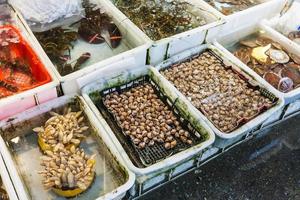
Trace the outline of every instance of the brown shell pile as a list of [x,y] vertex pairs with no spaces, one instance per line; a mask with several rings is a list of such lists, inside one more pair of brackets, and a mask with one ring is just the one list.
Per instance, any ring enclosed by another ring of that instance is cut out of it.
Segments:
[[273,104],[269,99],[265,97],[256,89],[249,87],[248,83],[239,77],[239,75],[230,69],[226,69],[223,63],[210,52],[206,51],[199,56],[192,59],[193,60],[177,64],[161,72],[166,78],[174,84],[176,88],[188,98],[196,108],[203,112],[218,129],[226,133],[229,133],[238,128],[241,124],[246,122],[260,113],[263,108],[268,108]]
[[298,87],[300,83],[300,58],[297,56],[286,51],[280,44],[273,41],[269,38],[260,35],[253,39],[240,41],[240,47],[233,54],[240,59],[244,63],[250,67],[267,81],[275,88],[284,93],[288,92]]
[[53,116],[46,121],[44,126],[35,128],[33,130],[38,133],[38,134],[43,141],[54,149],[56,149],[63,145],[64,146],[68,144],[72,144],[79,145],[80,141],[86,136],[82,133],[90,127],[84,125],[84,117],[80,115],[82,115],[82,111],[76,112],[71,112],[70,107],[65,114],[61,115],[54,112],[49,113]]
[[141,149],[145,148],[147,146],[151,147],[156,143],[162,143],[166,149],[172,149],[177,145],[177,141],[180,140],[187,144],[192,144],[192,140],[190,138],[190,133],[182,127],[178,119],[171,110],[157,95],[151,84],[146,83],[139,86],[132,88],[127,91],[120,93],[116,92],[105,96],[104,104],[113,114],[117,120],[125,134],[129,136],[135,145]]
[[43,184],[46,189],[49,189],[53,187],[61,189],[70,189],[79,188],[83,190],[87,189],[94,177],[94,166],[92,162],[88,162],[88,160],[94,159],[95,155],[90,157],[84,153],[83,149],[73,147],[69,150],[65,149],[66,148],[61,148],[56,151],[45,151],[46,155],[41,157],[41,165],[44,166],[44,170],[38,172],[43,176]]

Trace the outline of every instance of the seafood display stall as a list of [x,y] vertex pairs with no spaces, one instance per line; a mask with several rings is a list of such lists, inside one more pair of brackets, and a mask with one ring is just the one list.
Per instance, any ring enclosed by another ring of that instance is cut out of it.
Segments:
[[1,129],[1,153],[5,161],[13,183],[20,199],[63,199],[63,197],[72,197],[77,196],[77,199],[111,199],[122,198],[131,187],[135,179],[135,175],[127,169],[119,155],[102,127],[97,126],[97,122],[93,114],[82,99],[82,97],[74,96],[64,96],[40,105],[15,116],[13,116],[13,120],[3,120],[0,125]]
[[59,83],[51,69],[48,68],[47,63],[43,62],[42,58],[38,51],[35,51],[35,48],[32,37],[31,38],[22,22],[22,17],[7,4],[0,4],[0,10],[1,14],[0,23],[0,119],[2,119],[16,113],[21,112],[41,102],[44,102],[50,99],[57,97],[56,87]]
[[[10,0],[8,4],[0,0],[0,165],[1,177],[9,199],[134,199],[187,172],[196,169],[230,149],[261,134],[268,128],[281,121],[300,113],[300,74],[299,17],[296,12],[300,6],[299,1],[283,0],[244,0],[240,1],[226,0],[82,0],[58,1],[34,0],[29,2],[16,0]],[[0,186],[2,198],[7,197]]]

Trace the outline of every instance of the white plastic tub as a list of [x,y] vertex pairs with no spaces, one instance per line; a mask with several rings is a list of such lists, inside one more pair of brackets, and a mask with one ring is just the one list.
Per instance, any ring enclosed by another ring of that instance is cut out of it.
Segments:
[[[267,20],[264,20],[263,24],[265,24],[267,28],[273,31],[282,34],[286,41],[290,40],[287,37],[289,33],[293,31],[297,31],[300,26],[300,12],[299,14],[300,6],[300,1],[294,0],[296,1],[292,1],[288,8],[287,8],[283,11],[285,12],[279,13],[271,19]],[[293,42],[289,45],[295,46],[298,46],[300,49],[300,41],[299,39],[299,43]]]
[[260,0],[261,4],[254,6],[242,11],[234,13],[230,15],[226,16],[220,13],[225,19],[227,23],[209,30],[208,32],[207,39],[208,42],[212,42],[215,38],[216,39],[233,32],[246,26],[250,26],[259,22],[264,19],[268,19],[276,15],[282,11],[285,7],[289,1],[290,0]]
[[[182,1],[187,2],[194,6],[195,9],[199,8],[199,16],[204,16],[208,22],[206,25],[184,32],[174,35],[173,36],[155,41],[151,40],[146,34],[131,21],[129,23],[133,25],[135,33],[142,36],[146,40],[153,43],[149,51],[147,64],[156,64],[164,60],[173,55],[190,48],[203,43],[207,34],[207,30],[208,30],[221,24],[225,23],[223,16],[207,4],[201,1],[197,0],[184,0]],[[112,0],[107,0],[111,11],[118,15],[122,15],[123,17],[128,18],[114,5]]]
[[29,90],[10,96],[0,99],[0,120],[22,111],[23,111],[38,104],[49,100],[57,97],[57,92],[56,87],[59,83],[55,75],[49,66],[47,62],[44,62],[43,57],[40,53],[35,47],[34,39],[31,36],[28,29],[25,25],[21,15],[13,9],[10,5],[6,4],[0,4],[0,6],[5,6],[6,10],[11,12],[12,24],[19,29],[23,37],[26,41],[33,49],[48,72],[51,77],[51,82],[45,84]]
[[[103,126],[106,131],[106,134],[111,138],[120,154],[121,154],[128,168],[132,171],[139,177],[143,176],[146,177],[156,177],[160,175],[166,178],[166,172],[175,169],[190,160],[191,165],[194,165],[198,157],[202,154],[203,150],[211,145],[214,141],[215,137],[212,131],[204,122],[201,118],[197,117],[193,109],[180,100],[175,103],[180,106],[180,112],[183,108],[185,113],[189,113],[188,119],[194,126],[196,125],[198,132],[202,129],[207,136],[205,141],[191,147],[166,158],[152,165],[141,168],[136,166],[132,161],[112,130],[94,103],[100,98],[99,92],[112,87],[112,86],[123,85],[131,81],[148,74],[150,77],[162,90],[171,100],[173,102],[178,98],[177,94],[172,91],[166,86],[165,88],[166,82],[158,80],[155,75],[148,71],[148,67],[144,66],[136,70],[120,70],[118,74],[112,74],[105,76],[98,76],[97,81],[91,84],[85,86],[82,90],[83,97],[94,113],[99,122],[98,126]],[[144,178],[142,181],[143,183],[147,182],[148,178]],[[122,63],[118,64],[122,66]],[[186,171],[186,168],[182,169]]]
[[[92,73],[98,69],[107,68],[112,71],[115,70],[109,65],[115,62],[119,61],[125,58],[131,57],[135,60],[134,63],[138,65],[142,65],[146,63],[146,58],[147,50],[150,45],[149,41],[145,40],[142,36],[136,33],[135,29],[129,21],[128,19],[124,18],[124,16],[113,13],[109,6],[105,0],[92,0],[91,2],[96,4],[105,10],[111,16],[113,21],[117,25],[121,32],[123,37],[120,46],[115,49],[112,49],[105,43],[98,45],[94,45],[88,44],[82,41],[78,42],[74,49],[71,50],[71,54],[80,56],[82,52],[90,52],[92,55],[91,59],[84,64],[80,70],[74,72],[64,76],[59,73],[54,65],[48,57],[31,30],[29,32],[31,37],[35,37],[36,50],[40,52],[48,66],[50,66],[55,73],[61,83],[61,86],[64,94],[80,93],[80,89],[76,83],[77,79],[87,74]],[[28,29],[30,29],[28,25],[26,25]]]
[[37,171],[41,169],[39,158],[42,154],[37,144],[36,133],[32,133],[32,128],[44,124],[47,118],[45,114],[54,109],[61,109],[70,103],[76,102],[77,107],[82,109],[86,118],[90,124],[91,135],[81,142],[80,146],[91,155],[93,151],[99,151],[96,155],[96,179],[90,188],[82,194],[75,198],[78,199],[122,199],[134,183],[135,175],[128,170],[115,147],[103,128],[99,126],[96,118],[84,101],[82,97],[72,96],[64,96],[25,111],[17,115],[13,116],[12,120],[10,119],[0,122],[0,150],[3,156],[7,168],[19,198],[23,200],[30,199],[65,199],[59,197],[50,191],[48,192],[43,188],[41,178]]
[[[208,44],[206,45],[202,45],[189,50],[172,57],[158,65],[154,68],[151,68],[151,71],[161,80],[165,81],[166,87],[169,87],[178,94],[181,99],[182,99],[188,104],[193,107],[195,111],[201,118],[205,119],[205,122],[212,128],[216,135],[217,135],[221,138],[225,139],[229,139],[241,136],[260,126],[261,124],[269,118],[284,105],[284,101],[282,97],[281,97],[275,93],[275,89],[271,87],[264,82],[262,82],[254,75],[250,73],[248,68],[241,67],[232,59],[228,57],[221,51],[214,46]],[[278,103],[268,110],[262,113],[237,129],[230,133],[225,133],[221,131],[212,124],[199,110],[195,108],[187,98],[181,93],[169,82],[167,82],[165,77],[159,73],[160,70],[165,69],[169,67],[173,64],[178,63],[185,60],[194,55],[198,54],[206,49],[210,49],[220,57],[226,65],[231,66],[237,71],[244,76],[255,85],[257,85],[265,89],[275,95],[278,99]]]
[[283,97],[285,101],[285,104],[288,104],[295,101],[295,100],[299,99],[300,95],[300,88],[297,88],[287,93],[280,92],[280,91],[276,89],[260,76],[253,71],[253,70],[246,66],[243,62],[238,59],[231,53],[227,50],[227,48],[236,43],[241,39],[258,31],[264,31],[264,35],[271,38],[272,39],[277,42],[284,47],[287,51],[292,53],[296,55],[300,55],[300,49],[298,46],[290,45],[293,43],[289,40],[288,40],[281,35],[277,32],[273,30],[268,27],[263,23],[259,23],[259,24],[241,29],[236,31],[221,38],[214,42],[214,45],[217,47],[229,58],[245,69],[248,69],[251,74],[256,77],[256,79],[263,83],[268,85],[269,88],[273,88],[277,94]]

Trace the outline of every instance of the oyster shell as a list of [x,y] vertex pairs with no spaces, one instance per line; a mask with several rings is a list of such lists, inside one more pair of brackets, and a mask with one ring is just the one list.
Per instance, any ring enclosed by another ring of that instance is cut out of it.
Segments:
[[271,44],[269,44],[269,45],[261,47],[262,46],[254,48],[253,49],[251,54],[251,58],[252,57],[257,60],[257,61],[261,63],[265,63],[267,62],[269,57],[266,54],[267,51],[271,48]]
[[269,53],[270,58],[277,63],[282,63],[280,64],[288,63],[290,59],[290,56],[289,58],[288,54],[281,50],[271,49],[270,49],[268,53]]

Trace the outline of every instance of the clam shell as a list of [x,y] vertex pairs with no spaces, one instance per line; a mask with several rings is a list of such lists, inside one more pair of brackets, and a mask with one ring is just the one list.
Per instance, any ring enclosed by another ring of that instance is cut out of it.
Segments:
[[269,51],[269,55],[271,59],[277,63],[282,63],[280,64],[288,63],[290,59],[290,56],[289,58],[288,54],[281,50],[270,49]]
[[280,73],[281,77],[287,77],[291,79],[295,85],[296,85],[300,84],[300,71],[295,68],[291,66],[286,66],[286,67],[282,69]]
[[278,90],[280,90],[280,91],[285,93],[291,91],[293,88],[294,84],[292,80],[293,79],[287,78],[289,77],[285,77],[281,79],[278,85]]
[[244,40],[240,41],[240,44],[245,46],[248,47],[253,48],[258,46],[258,45],[255,40],[251,39],[253,40]]
[[266,72],[263,77],[266,81],[270,83],[273,87],[277,88],[280,82],[281,78],[276,74],[272,72]]

